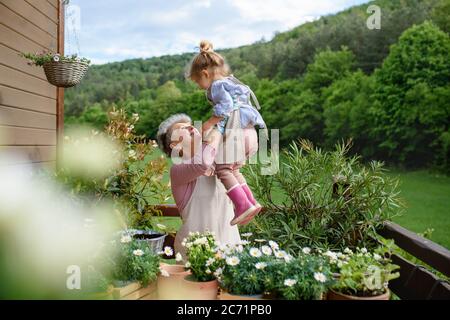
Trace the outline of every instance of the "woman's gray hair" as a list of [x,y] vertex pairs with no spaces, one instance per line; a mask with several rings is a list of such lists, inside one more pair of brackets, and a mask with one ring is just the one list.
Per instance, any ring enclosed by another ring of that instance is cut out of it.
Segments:
[[192,123],[192,119],[187,115],[183,113],[178,113],[180,114],[175,114],[171,116],[162,122],[159,127],[156,138],[159,148],[166,154],[170,157],[171,151],[170,147],[172,131],[171,129],[174,124],[179,123]]

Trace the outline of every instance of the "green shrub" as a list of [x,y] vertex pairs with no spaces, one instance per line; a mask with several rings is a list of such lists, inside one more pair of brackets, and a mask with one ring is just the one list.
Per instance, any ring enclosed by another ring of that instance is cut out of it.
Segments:
[[[397,189],[398,181],[387,176],[381,163],[371,162],[369,166],[362,165],[357,156],[348,157],[349,144],[337,145],[336,150],[324,152],[314,147],[306,140],[299,143],[292,143],[289,150],[285,151],[281,159],[279,171],[273,175],[262,175],[261,170],[262,164],[246,167],[246,177],[257,198],[267,210],[257,216],[244,230],[253,232],[257,238],[272,239],[291,252],[299,252],[303,247],[326,248],[336,249],[348,247],[353,248],[360,246],[373,247],[372,237],[376,234],[376,229],[386,220],[399,213],[401,206]],[[281,194],[281,199],[276,199],[273,194]]]

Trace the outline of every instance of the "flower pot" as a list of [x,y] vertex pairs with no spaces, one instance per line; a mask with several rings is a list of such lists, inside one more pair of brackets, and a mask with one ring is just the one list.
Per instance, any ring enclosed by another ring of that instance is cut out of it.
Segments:
[[218,296],[218,283],[217,279],[209,281],[203,282],[196,281],[193,275],[188,275],[183,278],[184,285],[186,289],[189,294],[185,299],[190,300],[217,300]]
[[224,290],[222,290],[219,296],[219,300],[263,300],[263,294],[249,295],[239,295],[231,294]]
[[390,296],[390,291],[388,290],[383,294],[375,296],[370,296],[362,297],[349,295],[337,292],[331,289],[330,289],[327,295],[327,300],[389,300]]
[[162,251],[164,242],[164,240],[167,235],[156,231],[150,230],[140,230],[130,229],[126,231],[123,232],[128,232],[128,234],[138,241],[141,241],[146,242],[153,252],[157,254]]
[[114,287],[112,294],[114,299],[119,300],[153,300],[157,298],[156,281],[148,284],[145,288],[140,283],[136,281],[137,282],[131,282],[119,287]]
[[61,87],[71,87],[77,85],[85,75],[89,67],[88,63],[79,61],[49,61],[51,62],[46,62],[43,66],[48,82],[56,86]]
[[187,290],[184,280],[185,277],[190,274],[190,271],[186,271],[183,265],[172,265],[164,263],[160,263],[160,268],[168,273],[169,277],[159,274],[157,281],[157,285],[158,299],[163,300],[179,300],[186,299],[191,294]]

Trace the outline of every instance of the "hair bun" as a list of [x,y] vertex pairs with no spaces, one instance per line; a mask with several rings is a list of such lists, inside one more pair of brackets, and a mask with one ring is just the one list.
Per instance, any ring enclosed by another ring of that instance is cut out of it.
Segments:
[[202,40],[200,43],[199,47],[200,49],[200,53],[206,52],[210,52],[213,51],[213,47],[212,43],[207,40]]

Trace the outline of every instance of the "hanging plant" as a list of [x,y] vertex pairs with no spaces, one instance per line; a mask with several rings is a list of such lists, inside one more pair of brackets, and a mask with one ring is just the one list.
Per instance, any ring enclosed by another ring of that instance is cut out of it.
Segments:
[[61,55],[57,53],[45,51],[41,53],[23,53],[20,55],[29,60],[28,64],[43,67],[48,81],[52,84],[59,87],[71,87],[77,85],[85,75],[89,67],[90,60],[78,57],[76,54],[68,56]]

